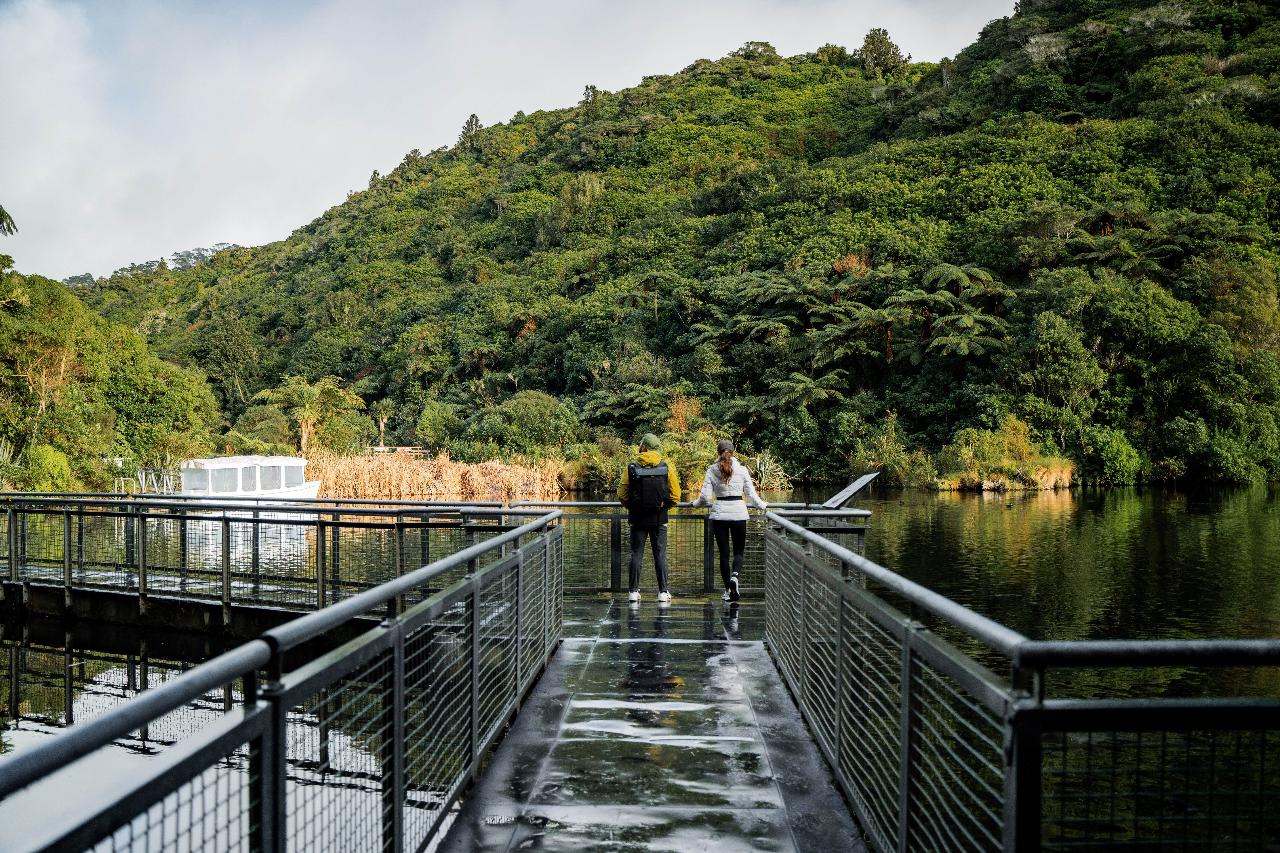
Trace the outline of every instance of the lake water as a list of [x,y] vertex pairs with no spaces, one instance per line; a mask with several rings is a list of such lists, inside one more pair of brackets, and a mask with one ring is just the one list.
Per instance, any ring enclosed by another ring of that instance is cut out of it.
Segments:
[[1000,494],[972,494],[887,491],[855,503],[874,512],[866,541],[867,557],[1035,639],[1052,639],[1280,637],[1280,490],[1259,485],[1251,488],[1119,489]]

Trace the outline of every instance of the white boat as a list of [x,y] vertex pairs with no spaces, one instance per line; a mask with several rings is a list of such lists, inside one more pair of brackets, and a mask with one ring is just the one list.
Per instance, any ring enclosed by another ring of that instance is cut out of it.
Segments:
[[181,485],[179,496],[231,503],[250,502],[279,502],[302,499],[314,499],[318,496],[319,481],[305,481],[306,460],[300,457],[246,455],[187,460],[180,465]]

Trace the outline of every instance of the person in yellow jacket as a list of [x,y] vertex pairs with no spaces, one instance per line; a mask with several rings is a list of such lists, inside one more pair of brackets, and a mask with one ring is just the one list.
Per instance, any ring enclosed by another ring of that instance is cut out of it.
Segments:
[[662,457],[658,437],[647,432],[641,439],[636,459],[623,471],[618,491],[618,500],[627,508],[630,528],[631,550],[629,569],[629,601],[640,601],[639,578],[646,537],[652,544],[659,590],[658,599],[660,603],[670,602],[671,596],[668,587],[668,569],[666,557],[668,510],[679,503],[681,495],[680,481],[675,467]]

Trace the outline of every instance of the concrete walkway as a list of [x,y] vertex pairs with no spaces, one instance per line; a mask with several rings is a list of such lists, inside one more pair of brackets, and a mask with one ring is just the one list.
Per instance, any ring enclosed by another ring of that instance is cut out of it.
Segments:
[[716,599],[682,599],[660,609],[651,593],[638,607],[607,597],[566,600],[565,642],[469,798],[464,802],[440,848],[446,851],[567,850],[650,851],[739,850],[864,851],[860,834],[762,645],[764,602],[748,601],[732,611]]

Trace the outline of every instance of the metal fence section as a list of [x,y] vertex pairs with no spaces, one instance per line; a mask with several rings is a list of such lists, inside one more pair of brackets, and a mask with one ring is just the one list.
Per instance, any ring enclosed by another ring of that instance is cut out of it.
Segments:
[[0,498],[1,577],[11,584],[32,583],[65,587],[68,599],[75,589],[115,590],[136,594],[144,611],[149,596],[203,599],[223,603],[225,616],[233,604],[312,610],[342,600],[498,534],[533,512],[478,505],[383,504],[336,507],[324,501],[276,506],[93,497],[7,496]]
[[[560,512],[550,512],[373,588],[343,596],[338,602],[269,631],[254,641],[169,679],[49,742],[0,759],[0,848],[8,850],[139,850],[204,849],[262,851],[329,849],[423,850],[434,838],[448,809],[466,786],[558,645],[562,633],[563,529],[555,525]],[[238,700],[145,763],[124,767],[102,758],[112,743],[159,719],[224,692]],[[32,810],[60,816],[32,827],[12,817]],[[381,622],[350,639],[352,620],[366,620],[370,614],[384,615]],[[81,790],[86,777],[99,780],[71,802],[64,796],[69,784]]]
[[[511,508],[560,508],[564,513],[561,522],[565,529],[565,583],[569,592],[626,591],[632,539],[626,511],[615,502],[566,501],[562,502],[516,502]],[[668,541],[669,586],[677,594],[710,593],[722,587],[713,533],[707,515],[685,503],[669,514]],[[753,513],[749,516],[740,587],[745,593],[759,595],[765,589],[764,534],[767,524],[763,514]],[[869,512],[862,510],[827,510],[825,517],[842,526],[841,543],[861,553]],[[653,558],[646,542],[641,578],[643,587],[654,586]],[[773,507],[803,512],[809,504],[773,504]]]
[[[1280,699],[1086,699],[1046,696],[1046,675],[1050,670],[1081,667],[1280,666],[1280,641],[1035,642],[882,568],[839,543],[848,520],[817,512],[773,513],[766,537],[766,643],[874,848],[881,850],[1069,850],[1086,849],[1271,850],[1280,844]],[[1007,674],[999,675],[974,658],[978,650],[1007,661]],[[939,636],[941,630],[970,652]]]

